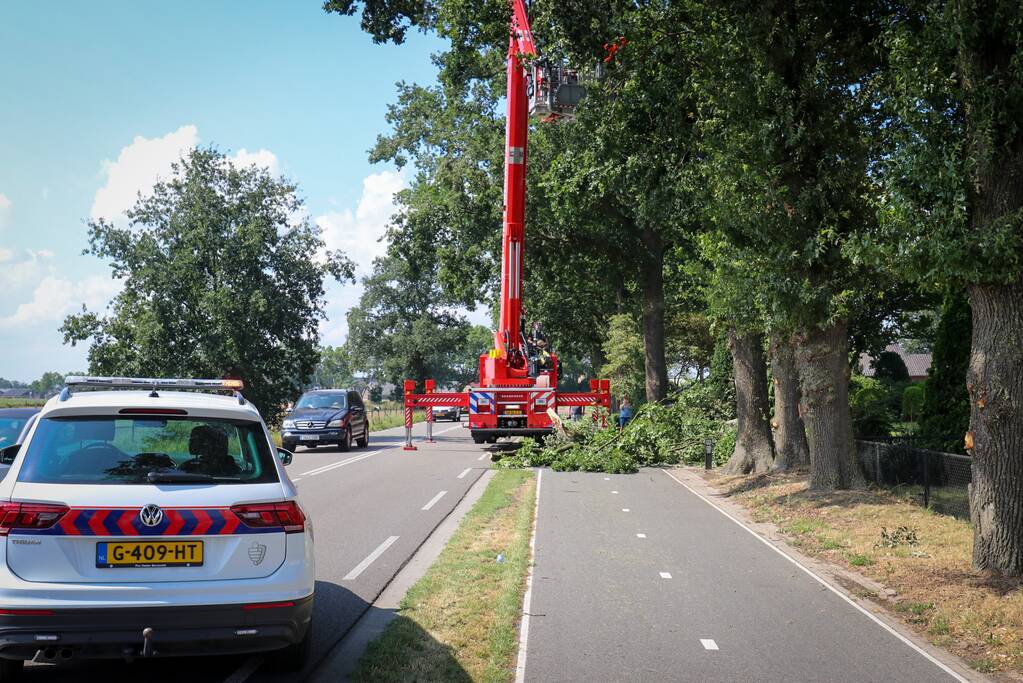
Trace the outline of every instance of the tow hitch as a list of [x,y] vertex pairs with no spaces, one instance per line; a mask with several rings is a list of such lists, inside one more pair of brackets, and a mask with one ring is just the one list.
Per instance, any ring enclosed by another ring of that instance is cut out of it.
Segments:
[[154,631],[152,627],[147,627],[143,629],[142,633],[144,640],[143,646],[141,654],[143,658],[153,657],[156,653],[153,644],[153,637]]

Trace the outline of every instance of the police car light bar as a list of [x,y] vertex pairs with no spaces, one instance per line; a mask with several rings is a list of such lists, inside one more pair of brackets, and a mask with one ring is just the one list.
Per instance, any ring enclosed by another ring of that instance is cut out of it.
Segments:
[[79,376],[68,376],[65,380],[66,387],[132,388],[137,389],[176,389],[240,391],[245,387],[241,379],[193,379],[171,378],[137,378],[115,377]]

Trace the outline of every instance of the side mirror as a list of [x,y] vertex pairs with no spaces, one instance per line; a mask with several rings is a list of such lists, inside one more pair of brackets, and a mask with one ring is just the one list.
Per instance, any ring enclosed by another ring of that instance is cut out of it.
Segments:
[[16,457],[20,450],[21,444],[14,444],[0,449],[0,465],[11,465],[15,461]]
[[291,464],[293,460],[293,456],[292,452],[282,448],[278,448],[277,453],[278,457],[284,466],[287,466]]

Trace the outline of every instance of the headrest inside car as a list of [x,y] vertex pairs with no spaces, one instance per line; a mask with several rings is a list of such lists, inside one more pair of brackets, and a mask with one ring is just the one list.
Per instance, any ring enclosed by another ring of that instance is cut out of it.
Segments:
[[228,435],[224,430],[210,425],[198,425],[191,430],[189,440],[189,454],[196,456],[211,456],[226,455],[228,451]]
[[96,420],[87,420],[79,421],[74,423],[74,432],[76,440],[85,441],[113,441],[115,437],[115,423],[113,419],[98,419]]

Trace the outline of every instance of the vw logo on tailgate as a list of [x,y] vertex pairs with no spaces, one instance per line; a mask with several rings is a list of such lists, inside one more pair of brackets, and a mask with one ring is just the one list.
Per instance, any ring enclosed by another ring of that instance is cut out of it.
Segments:
[[139,511],[139,518],[142,524],[148,527],[155,527],[159,525],[163,518],[163,512],[156,504],[148,504]]

